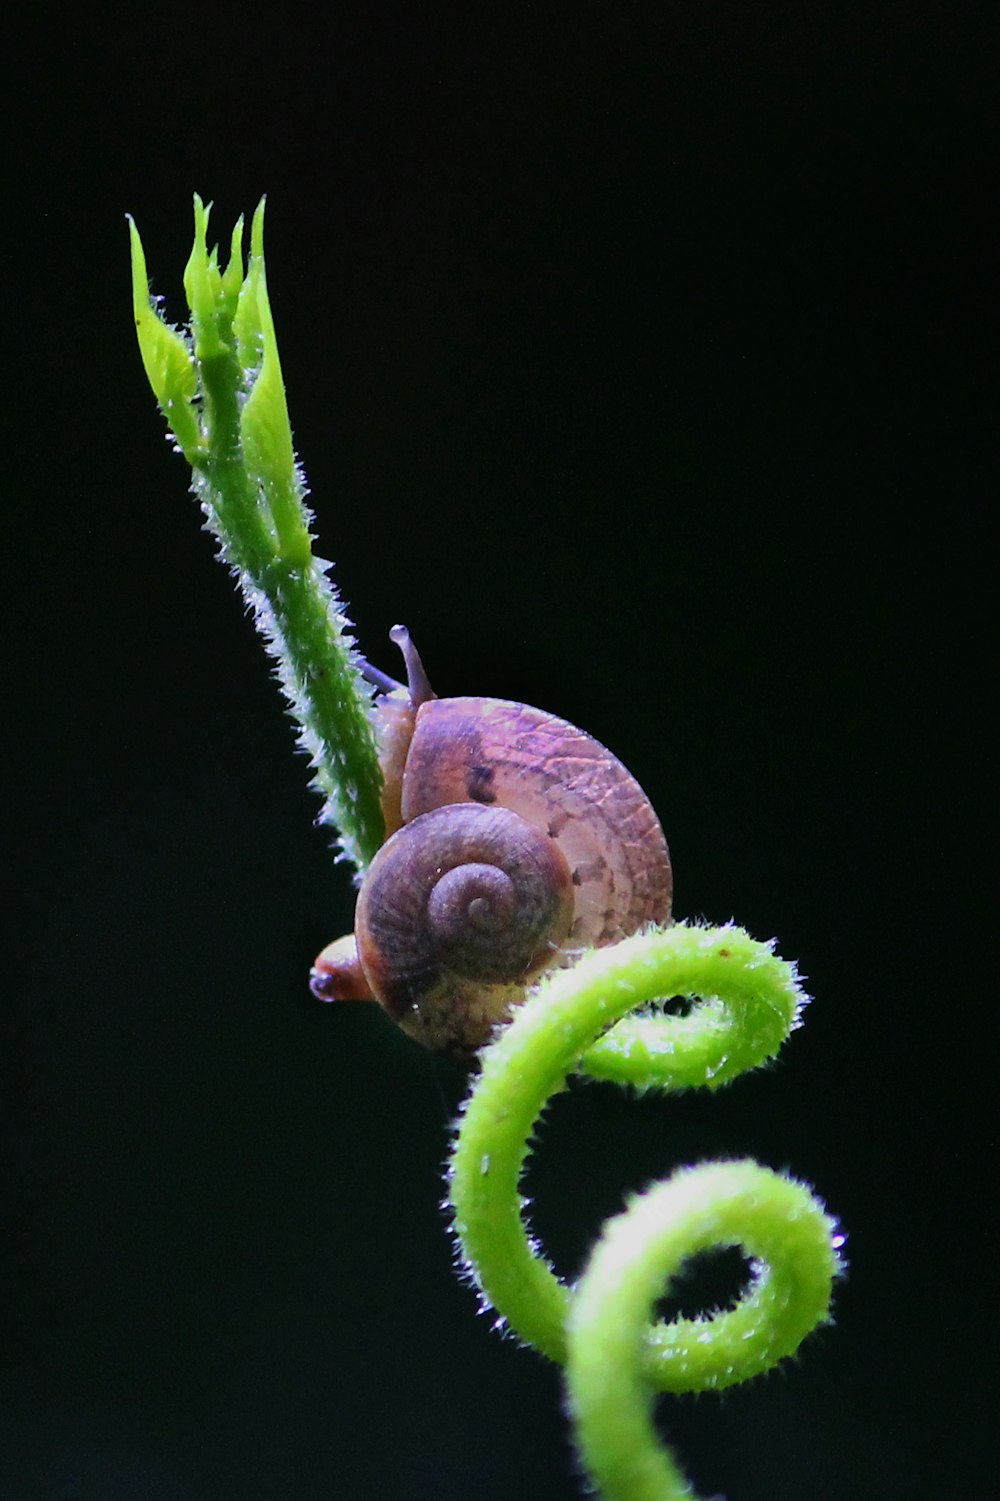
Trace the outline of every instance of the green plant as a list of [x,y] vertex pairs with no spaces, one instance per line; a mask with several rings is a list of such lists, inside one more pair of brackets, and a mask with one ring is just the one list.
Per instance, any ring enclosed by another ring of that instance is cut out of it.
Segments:
[[348,622],[324,565],[313,555],[304,480],[295,459],[273,322],[267,292],[263,246],[263,200],[253,217],[249,263],[244,276],[242,217],[234,227],[227,266],[220,267],[217,246],[209,251],[206,240],[209,211],[196,194],[194,245],[183,277],[191,314],[190,332],[181,333],[160,317],[149,298],[143,249],[136,226],[130,221],[134,317],[144,369],[173,437],[192,469],[192,486],[272,656],[325,802],[321,817],[337,831],[344,854],[357,866],[364,867],[381,844],[384,832],[379,801],[380,778],[369,712],[370,690],[360,674]]
[[[562,1285],[525,1230],[519,1188],[530,1134],[547,1100],[576,1071],[640,1088],[719,1087],[773,1056],[798,1021],[804,999],[793,967],[737,927],[708,928],[679,923],[628,938],[546,978],[480,1058],[481,1070],[466,1102],[449,1167],[449,1201],[467,1269],[485,1299],[523,1340],[563,1365],[583,1464],[608,1498],[641,1501],[693,1495],[673,1459],[657,1442],[649,1415],[654,1392],[720,1389],[770,1368],[827,1318],[842,1238],[810,1189],[750,1162],[722,1162],[686,1169],[640,1195],[604,1229],[577,1288]],[[233,232],[227,265],[207,245],[208,211],[196,196],[194,245],[184,278],[192,319],[188,334],[168,326],[150,302],[141,240],[131,223],[134,313],[144,367],[171,433],[192,470],[194,490],[274,658],[342,853],[361,870],[383,841],[379,768],[369,712],[371,697],[340,602],[312,548],[302,475],[295,460],[265,279],[262,203],[253,219],[248,267],[243,266],[242,219]],[[749,1287],[734,1307],[702,1318],[654,1324],[654,1301],[686,1258],[710,1247],[740,1245],[753,1262]],[[693,1001],[687,1014],[669,1014],[656,1000],[681,995]]]
[[[546,1102],[574,1070],[642,1088],[719,1087],[774,1055],[798,1020],[804,999],[793,967],[737,927],[706,928],[679,923],[665,930],[643,933],[585,957],[572,969],[551,974],[482,1055],[482,1071],[471,1091],[452,1153],[449,1200],[469,1275],[518,1336],[567,1368],[568,1391],[583,1461],[608,1498],[655,1501],[692,1494],[672,1458],[657,1445],[648,1411],[653,1392],[722,1389],[771,1368],[827,1318],[840,1241],[833,1223],[808,1188],[747,1160],[687,1168],[635,1198],[623,1214],[606,1225],[577,1289],[568,1289],[554,1274],[525,1228],[518,1186],[533,1128]],[[735,1307],[704,1318],[652,1324],[652,1305],[686,1258],[709,1248],[739,1245],[752,1258],[751,1284]],[[688,1015],[669,1015],[652,1004],[663,995],[695,999]]]

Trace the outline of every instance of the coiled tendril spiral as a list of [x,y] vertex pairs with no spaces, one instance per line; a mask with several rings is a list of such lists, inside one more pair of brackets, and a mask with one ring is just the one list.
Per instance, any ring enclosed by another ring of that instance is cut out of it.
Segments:
[[412,819],[392,836],[373,861],[359,896],[355,920],[357,950],[369,980],[389,1014],[422,1040],[438,1046],[457,1035],[487,1038],[497,1020],[521,999],[526,982],[556,959],[569,933],[573,910],[572,876],[557,844],[508,808],[466,804],[446,805]]
[[[842,1238],[819,1200],[806,1186],[749,1161],[715,1163],[682,1170],[639,1196],[605,1227],[577,1288],[563,1285],[528,1234],[518,1187],[531,1133],[546,1102],[574,1071],[647,1088],[717,1087],[771,1058],[796,1024],[805,999],[794,968],[734,925],[711,929],[681,924],[636,935],[547,977],[481,1057],[482,1070],[465,1104],[449,1166],[449,1202],[464,1264],[484,1300],[521,1339],[564,1366],[582,1464],[609,1501],[666,1501],[694,1495],[674,1461],[655,1436],[650,1413],[655,1392],[719,1389],[763,1372],[794,1351],[811,1330],[827,1320]],[[685,1259],[711,1246],[741,1246],[753,1262],[750,1284],[735,1306],[707,1317],[652,1323],[654,1302]],[[637,1008],[676,994],[696,999],[689,1015],[633,1014]]]

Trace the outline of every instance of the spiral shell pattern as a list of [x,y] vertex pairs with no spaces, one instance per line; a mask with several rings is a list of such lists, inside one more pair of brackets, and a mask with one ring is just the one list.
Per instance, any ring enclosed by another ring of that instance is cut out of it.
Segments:
[[522,704],[486,698],[460,697],[428,701],[418,709],[402,777],[400,812],[405,823],[441,805],[467,802],[510,809],[555,841],[567,863],[574,889],[574,911],[564,960],[572,959],[581,949],[609,944],[651,923],[666,924],[671,916],[672,878],[667,845],[657,816],[638,782],[611,752],[589,735],[556,716]]
[[550,966],[566,942],[574,916],[574,888],[570,869],[555,840],[506,807],[490,807],[471,802],[440,806],[409,821],[388,840],[371,865],[359,896],[355,925],[358,954],[373,991],[406,1032],[429,1047],[465,1055],[483,1044],[496,1026],[524,996],[525,987],[536,974]]

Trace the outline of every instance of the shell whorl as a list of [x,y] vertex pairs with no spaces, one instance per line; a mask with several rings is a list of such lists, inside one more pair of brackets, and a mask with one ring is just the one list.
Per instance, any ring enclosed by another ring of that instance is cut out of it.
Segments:
[[411,819],[388,840],[371,864],[359,898],[355,925],[359,958],[376,996],[406,1031],[428,1045],[468,1052],[479,1046],[522,996],[532,977],[551,963],[566,940],[573,920],[574,892],[571,873],[555,840],[508,809],[467,802],[442,806]]
[[557,843],[569,867],[574,888],[574,915],[564,958],[570,959],[574,950],[611,943],[651,922],[666,923],[671,919],[672,878],[668,850],[660,824],[640,785],[621,762],[597,740],[560,718],[522,704],[486,698],[452,698],[428,701],[417,709],[399,791],[400,818],[408,822],[443,804],[466,803],[509,808]]

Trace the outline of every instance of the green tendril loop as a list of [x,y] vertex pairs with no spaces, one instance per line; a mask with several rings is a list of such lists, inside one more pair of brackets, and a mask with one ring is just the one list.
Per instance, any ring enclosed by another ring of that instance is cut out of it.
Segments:
[[[672,1459],[658,1444],[651,1413],[655,1390],[687,1391],[724,1387],[751,1378],[794,1352],[809,1332],[827,1318],[832,1281],[837,1268],[831,1223],[808,1188],[749,1161],[708,1164],[683,1170],[634,1199],[625,1212],[606,1223],[569,1308],[567,1387],[584,1465],[610,1501],[656,1501],[693,1494]],[[664,1286],[696,1252],[738,1244],[754,1260],[750,1289],[733,1308],[699,1319],[652,1325],[653,1307]]]
[[[482,1071],[467,1101],[450,1162],[450,1207],[466,1266],[486,1301],[522,1340],[565,1366],[582,1459],[608,1498],[636,1501],[693,1495],[654,1433],[649,1414],[653,1392],[719,1389],[764,1371],[795,1350],[808,1332],[827,1318],[838,1257],[833,1223],[809,1189],[750,1162],[712,1164],[685,1170],[641,1196],[606,1227],[577,1291],[561,1282],[528,1233],[519,1186],[531,1135],[546,1102],[575,1070],[645,1088],[716,1087],[773,1056],[796,1024],[805,1000],[794,967],[738,928],[679,925],[636,935],[549,976],[482,1056]],[[703,1249],[739,1244],[754,1261],[750,1286],[733,1309],[705,1318],[651,1324],[653,1303],[685,1260]],[[686,1017],[655,1011],[636,1017],[634,1010],[677,995],[694,999]]]

